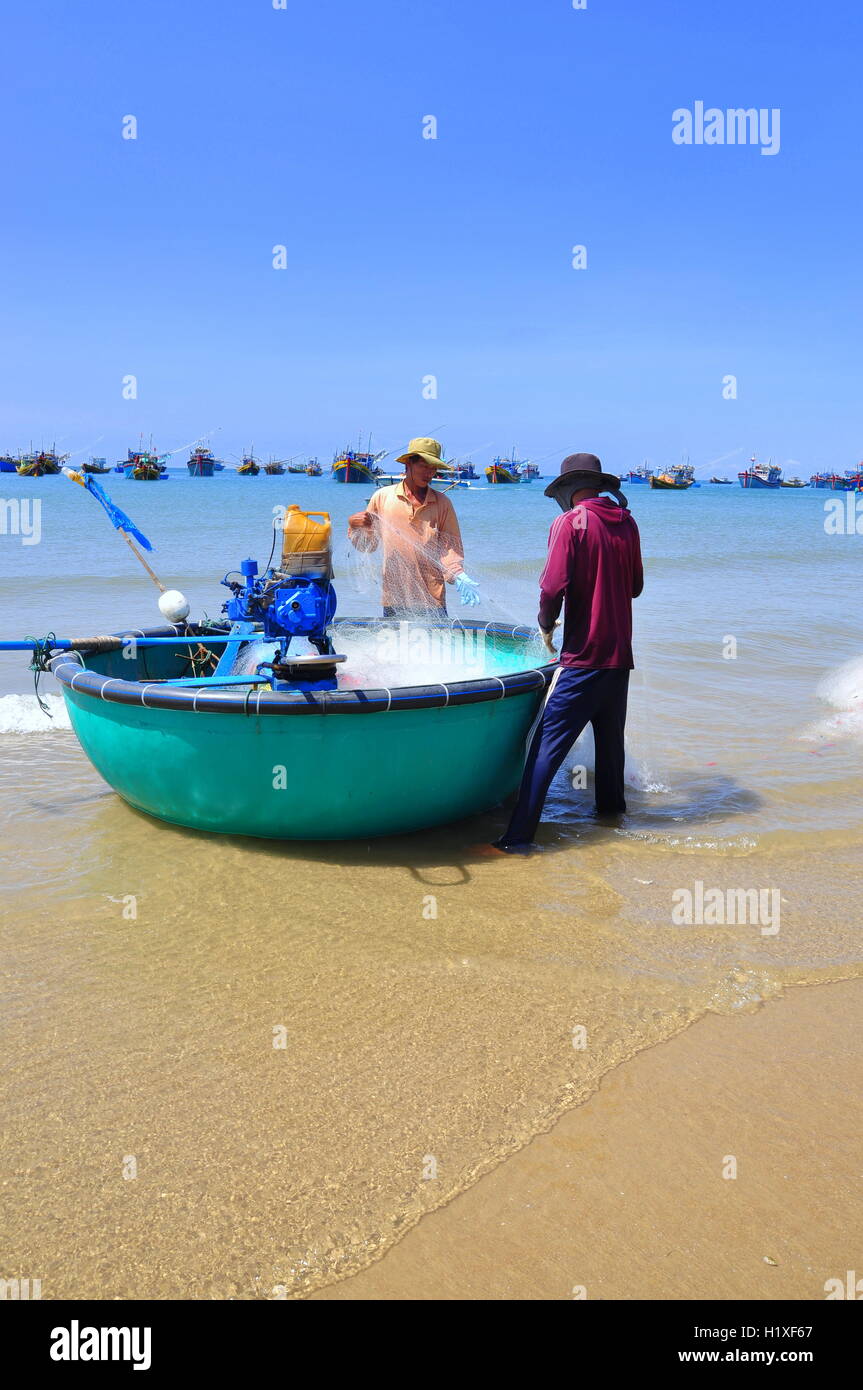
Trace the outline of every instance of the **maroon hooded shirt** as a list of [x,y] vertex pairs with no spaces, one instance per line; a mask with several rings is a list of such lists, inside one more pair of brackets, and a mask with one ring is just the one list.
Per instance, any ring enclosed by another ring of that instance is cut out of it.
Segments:
[[565,614],[560,661],[565,667],[633,669],[631,600],[643,591],[643,571],[638,528],[630,512],[605,496],[587,499],[555,520],[550,530],[547,562],[540,580],[539,625],[547,631],[552,629],[565,599]]

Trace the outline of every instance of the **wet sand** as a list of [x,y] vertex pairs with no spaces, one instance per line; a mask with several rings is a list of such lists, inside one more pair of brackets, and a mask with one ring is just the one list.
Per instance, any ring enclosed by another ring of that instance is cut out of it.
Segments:
[[[5,829],[6,891],[1,927],[4,1074],[0,1080],[0,1221],[8,1276],[41,1278],[44,1298],[302,1298],[326,1288],[363,1295],[394,1270],[387,1297],[433,1297],[460,1271],[459,1297],[565,1297],[576,1282],[608,1296],[721,1294],[713,1237],[677,1268],[670,1252],[689,1249],[702,1212],[773,1185],[821,1229],[822,1257],[856,1268],[833,1235],[843,1184],[813,1203],[819,1164],[843,1149],[853,1025],[814,1005],[829,992],[795,987],[859,975],[859,914],[852,887],[863,871],[850,831],[815,855],[690,835],[629,834],[585,821],[569,832],[546,825],[549,853],[515,862],[465,856],[463,826],[387,842],[296,846],[211,838],[151,822],[122,804],[62,735],[26,749],[27,795]],[[696,879],[726,887],[775,886],[783,902],[782,931],[772,936],[748,924],[675,926],[668,917],[674,891]],[[540,1175],[521,1197],[509,1182],[540,1153]],[[734,1183],[717,1177],[724,1154],[737,1154],[742,1172]],[[644,1212],[643,1258],[628,1248]],[[424,1253],[427,1230],[443,1231],[436,1255]],[[808,1115],[823,1147],[797,1135]],[[489,840],[500,821],[489,814],[476,828]],[[548,1133],[576,1135],[559,1155]],[[783,1118],[804,1097],[803,1120]],[[806,1270],[798,1287],[813,1297]],[[681,1234],[667,1239],[679,1211]]]
[[[681,1034],[636,1056],[607,1075],[595,1095],[447,1205],[429,1214],[377,1263],[346,1281],[315,1292],[314,1299],[610,1299],[825,1299],[824,1282],[863,1268],[859,1233],[863,1224],[859,1139],[863,1110],[863,1060],[858,1043],[863,1022],[863,981],[793,989],[744,1017],[705,1016]],[[737,1178],[722,1175],[736,1158]]]

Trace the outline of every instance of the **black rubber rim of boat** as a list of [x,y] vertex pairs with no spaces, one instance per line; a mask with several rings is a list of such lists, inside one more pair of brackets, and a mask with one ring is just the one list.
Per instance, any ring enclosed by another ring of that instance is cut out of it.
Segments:
[[[253,715],[286,714],[298,715],[359,714],[470,704],[502,699],[548,688],[557,663],[499,676],[420,686],[310,692],[239,691],[222,693],[202,687],[168,687],[157,681],[129,681],[87,670],[72,653],[59,652],[50,659],[49,667],[58,682],[76,693],[113,703],[156,709]],[[422,627],[452,631],[486,632],[489,636],[525,640],[538,636],[536,628],[475,620],[455,619]],[[150,629],[129,629],[113,635],[123,639],[176,636],[181,641],[202,636],[216,637],[230,628],[175,625]],[[387,620],[344,617],[332,626],[386,626]]]

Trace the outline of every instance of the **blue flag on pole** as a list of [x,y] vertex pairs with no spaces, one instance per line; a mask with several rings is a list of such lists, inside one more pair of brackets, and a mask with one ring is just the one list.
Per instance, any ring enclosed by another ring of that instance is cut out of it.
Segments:
[[138,530],[127,515],[111,500],[98,483],[90,476],[68,468],[62,470],[70,480],[75,481],[93,495],[103,508],[116,529],[121,529],[133,537],[149,552],[153,549],[151,542]]

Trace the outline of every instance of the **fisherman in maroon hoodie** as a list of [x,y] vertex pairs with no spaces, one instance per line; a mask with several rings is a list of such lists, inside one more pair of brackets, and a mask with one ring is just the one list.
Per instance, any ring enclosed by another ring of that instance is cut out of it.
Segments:
[[[551,527],[546,565],[540,581],[539,626],[547,649],[554,657],[553,631],[564,600],[565,612],[560,662],[531,740],[517,803],[506,832],[495,845],[508,853],[527,853],[535,835],[549,787],[571,747],[588,722],[593,726],[595,749],[595,789],[597,812],[616,815],[626,810],[624,791],[624,739],[629,673],[633,667],[631,601],[643,591],[643,574],[638,528],[620,491],[620,479],[603,473],[599,459],[591,454],[574,454],[562,461],[559,477],[545,489],[545,495],[556,499],[564,514]],[[617,501],[599,495],[611,491]]]

